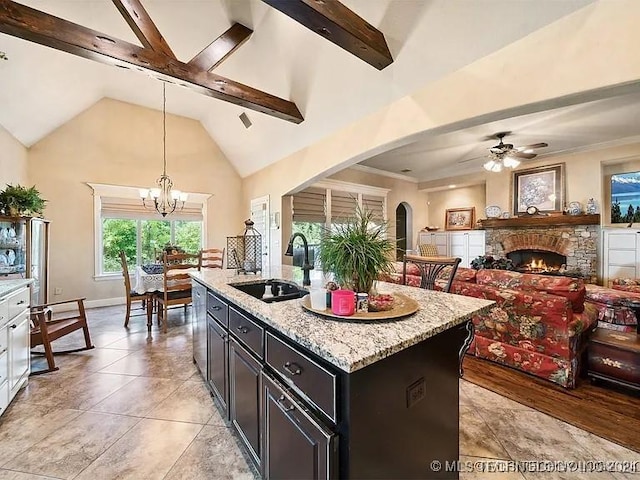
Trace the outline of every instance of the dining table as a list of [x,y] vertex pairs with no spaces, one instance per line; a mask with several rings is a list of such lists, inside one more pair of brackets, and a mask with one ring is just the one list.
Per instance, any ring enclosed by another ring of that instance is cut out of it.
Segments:
[[[162,263],[157,264],[151,264],[137,265],[135,269],[135,281],[133,289],[136,293],[147,295],[146,306],[147,304],[147,327],[150,332],[152,325],[152,316],[154,308],[154,304],[153,299],[154,295],[164,292],[164,267]],[[192,269],[184,270],[187,272],[192,270],[197,272],[197,267]]]
[[164,291],[164,269],[163,264],[153,264],[137,265],[135,269],[134,285],[133,290],[139,294],[146,294],[147,326],[148,331],[151,331],[154,306],[153,296],[157,293]]

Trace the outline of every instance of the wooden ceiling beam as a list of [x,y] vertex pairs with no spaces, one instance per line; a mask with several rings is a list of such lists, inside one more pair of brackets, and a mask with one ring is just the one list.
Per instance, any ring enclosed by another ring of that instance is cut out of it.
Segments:
[[337,0],[264,0],[262,1],[290,17],[306,27],[380,70],[392,63],[393,59],[383,34],[377,29],[360,17]]
[[196,66],[202,70],[209,71],[220,64],[230,55],[245,42],[254,31],[238,23],[234,23],[231,27],[188,62],[189,65]]
[[174,54],[157,28],[155,24],[139,0],[112,0],[116,7],[124,18],[142,44],[144,46],[172,58],[176,58]]
[[99,62],[149,73],[156,78],[184,86],[202,94],[295,123],[301,123],[304,119],[298,108],[294,103],[212,73],[198,69],[154,50],[137,46],[102,33],[14,2],[10,0],[0,0],[0,32]]

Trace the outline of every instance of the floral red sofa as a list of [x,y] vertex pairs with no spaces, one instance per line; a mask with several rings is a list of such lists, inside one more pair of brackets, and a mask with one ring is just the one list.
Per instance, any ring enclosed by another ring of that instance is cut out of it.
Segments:
[[604,328],[627,332],[635,332],[638,320],[633,310],[622,304],[622,301],[630,299],[640,300],[640,280],[628,279],[614,279],[610,288],[594,285],[587,285],[586,302],[593,304],[598,309],[598,326]]
[[[488,314],[475,316],[473,320],[475,331],[474,340],[469,350],[470,354],[512,367],[556,383],[567,388],[575,387],[581,355],[586,343],[586,336],[597,324],[597,311],[594,305],[585,303],[585,286],[582,280],[568,277],[525,274],[502,270],[477,270],[466,268],[459,268],[451,288],[451,293],[482,298],[495,301],[496,305]],[[414,265],[407,264],[407,285],[419,286],[419,273]],[[397,271],[402,269],[396,263],[396,273],[383,279],[401,284],[402,274]]]

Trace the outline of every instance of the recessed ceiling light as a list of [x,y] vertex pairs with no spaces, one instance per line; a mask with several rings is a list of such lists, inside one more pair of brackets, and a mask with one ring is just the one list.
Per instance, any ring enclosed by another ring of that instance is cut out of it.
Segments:
[[533,149],[526,149],[522,152],[525,153],[533,153]]
[[447,187],[451,189],[456,187],[456,186],[455,184],[454,184],[447,185],[449,186]]
[[413,171],[410,169],[402,169],[401,172],[403,173],[407,173]]

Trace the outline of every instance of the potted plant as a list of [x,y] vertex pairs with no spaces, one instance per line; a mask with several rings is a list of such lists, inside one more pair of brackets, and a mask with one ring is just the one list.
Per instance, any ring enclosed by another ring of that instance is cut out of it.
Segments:
[[18,185],[14,186],[9,184],[4,190],[0,192],[0,208],[6,215],[13,216],[42,216],[46,201],[40,197],[40,192],[36,189],[35,185],[29,188]]
[[321,236],[319,257],[323,271],[332,273],[336,282],[343,288],[359,292],[369,293],[379,275],[383,273],[389,274],[393,272],[393,256],[395,249],[394,243],[386,237],[388,226],[387,222],[373,223],[373,213],[357,207],[354,217],[348,219],[345,223],[334,224],[332,230],[325,230]]

